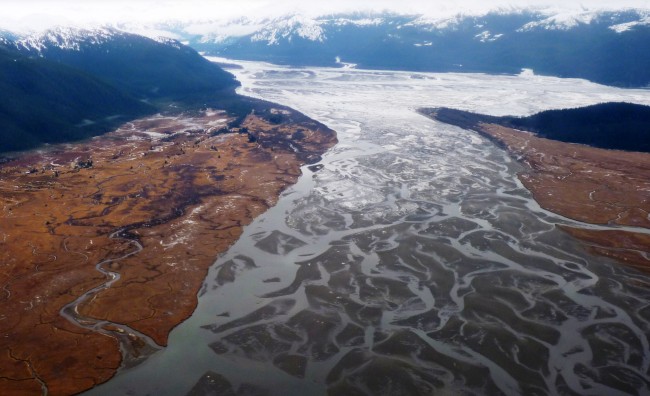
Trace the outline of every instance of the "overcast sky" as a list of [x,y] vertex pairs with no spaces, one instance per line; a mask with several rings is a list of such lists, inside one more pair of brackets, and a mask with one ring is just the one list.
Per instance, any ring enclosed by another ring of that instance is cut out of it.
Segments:
[[290,12],[306,13],[310,16],[349,11],[394,11],[406,13],[419,13],[435,16],[450,16],[460,12],[480,13],[495,8],[549,7],[575,10],[588,9],[639,8],[650,9],[650,0],[548,0],[526,1],[488,0],[390,0],[284,0],[280,1],[260,0],[0,0],[0,27],[17,30],[40,29],[58,25],[81,25],[90,23],[99,24],[125,22],[141,22],[148,23],[167,20],[213,20],[230,19],[242,16],[256,17],[265,16],[276,16]]

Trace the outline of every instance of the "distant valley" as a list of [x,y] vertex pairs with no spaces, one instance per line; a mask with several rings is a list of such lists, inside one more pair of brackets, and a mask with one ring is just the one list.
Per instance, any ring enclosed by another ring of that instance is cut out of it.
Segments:
[[542,75],[582,78],[608,85],[627,87],[641,87],[650,85],[650,15],[646,10],[598,11],[579,11],[567,14],[551,11],[537,11],[525,8],[516,10],[505,9],[478,16],[467,14],[438,18],[419,15],[376,14],[360,13],[311,17],[295,14],[277,18],[259,19],[242,18],[231,21],[204,21],[200,23],[163,23],[153,26],[155,32],[165,31],[206,54],[239,59],[264,61],[295,66],[329,66],[356,65],[361,68],[441,72],[475,72],[517,74],[523,69],[531,69]]
[[361,13],[308,17],[297,14],[265,19],[240,19],[229,21],[175,22],[82,29],[61,27],[38,33],[26,34],[0,30],[0,85],[5,104],[0,110],[2,144],[0,151],[22,150],[47,143],[79,139],[103,133],[133,117],[157,112],[175,106],[194,105],[217,100],[238,107],[237,100],[230,100],[238,83],[218,66],[203,59],[198,53],[238,59],[259,60],[296,66],[321,66],[441,72],[473,72],[518,74],[525,68],[544,75],[583,78],[603,84],[624,87],[644,87],[650,85],[650,13],[642,10],[583,12],[566,15],[523,9],[492,12],[482,16],[463,15],[447,18],[431,18],[420,15],[374,14]]

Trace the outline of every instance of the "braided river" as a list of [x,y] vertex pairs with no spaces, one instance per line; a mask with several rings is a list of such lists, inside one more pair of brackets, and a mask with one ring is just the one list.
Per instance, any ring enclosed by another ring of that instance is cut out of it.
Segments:
[[555,227],[560,224],[600,229],[609,228],[579,223],[540,208],[515,175],[523,168],[500,148],[473,132],[433,121],[416,113],[416,108],[444,106],[494,115],[527,115],[543,110],[617,101],[650,104],[650,90],[630,90],[607,87],[580,80],[537,76],[529,72],[516,76],[472,74],[442,74],[319,68],[299,69],[252,62],[240,62],[243,68],[231,70],[242,83],[239,93],[289,106],[337,131],[339,142],[318,164],[303,167],[303,176],[279,198],[279,203],[246,227],[239,241],[218,258],[205,280],[194,315],[171,332],[168,346],[137,366],[123,370],[112,380],[89,391],[87,395],[326,395],[650,395],[650,276],[588,252],[582,244]]

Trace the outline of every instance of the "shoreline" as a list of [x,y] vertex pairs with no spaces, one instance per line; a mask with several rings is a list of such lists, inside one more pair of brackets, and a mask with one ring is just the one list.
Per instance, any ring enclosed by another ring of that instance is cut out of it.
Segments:
[[[265,108],[246,117],[237,128],[228,126],[233,117],[213,109],[171,116],[155,115],[130,122],[115,131],[83,142],[52,146],[14,156],[0,168],[0,259],[5,265],[1,274],[6,312],[0,319],[0,332],[6,352],[0,360],[4,378],[0,380],[0,394],[76,394],[110,379],[124,364],[135,364],[155,349],[155,344],[165,346],[170,330],[190,316],[197,304],[197,294],[211,265],[239,236],[243,227],[275,203],[281,192],[298,180],[301,165],[317,162],[322,154],[337,142],[334,132],[296,112],[266,103]],[[122,348],[131,351],[124,362],[117,339],[122,338]],[[75,320],[68,320],[58,312],[63,309]],[[135,242],[142,249],[133,252]]]
[[[420,113],[432,119],[475,131],[505,150],[511,157],[524,165],[527,170],[518,174],[519,179],[542,208],[571,219],[590,224],[636,227],[650,230],[650,154],[646,153],[611,150],[541,138],[530,132],[517,130],[493,123],[489,117],[446,109],[444,116],[438,116],[438,109],[420,109]],[[614,259],[623,264],[650,273],[650,260],[645,252],[650,244],[650,236],[644,233],[621,230],[591,230],[570,226],[558,226],[561,230],[582,242],[586,249],[598,255]]]

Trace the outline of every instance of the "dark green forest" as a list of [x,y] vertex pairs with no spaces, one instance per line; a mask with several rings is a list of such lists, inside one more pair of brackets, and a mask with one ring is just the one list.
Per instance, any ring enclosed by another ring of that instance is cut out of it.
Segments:
[[591,106],[573,109],[545,111],[528,117],[517,118],[513,117],[504,117],[502,123],[516,128],[534,132],[539,136],[564,142],[579,143],[601,148],[634,151],[650,152],[650,106],[626,103],[604,103]]
[[39,58],[32,59],[12,51],[0,47],[0,152],[21,150],[37,146],[43,143],[51,143],[81,139],[108,131],[115,122],[155,112],[155,108],[136,99],[125,92],[93,76],[75,69]]
[[174,42],[162,43],[140,36],[118,32],[101,44],[81,41],[79,49],[62,49],[55,46],[46,47],[40,51],[17,47],[9,40],[4,40],[0,45],[0,153],[29,149],[43,144],[79,140],[107,132],[126,121],[151,113],[218,105],[237,114],[248,112],[252,105],[235,94],[234,90],[238,84],[234,77],[190,48]]
[[527,117],[515,117],[509,116],[499,117],[472,113],[465,111],[446,108],[430,109],[419,109],[420,113],[433,116],[437,120],[464,128],[478,130],[480,123],[492,123],[511,128],[533,132],[541,137],[571,143],[585,144],[594,147],[629,151],[650,152],[650,106],[618,102],[612,102],[577,108],[544,111]]

